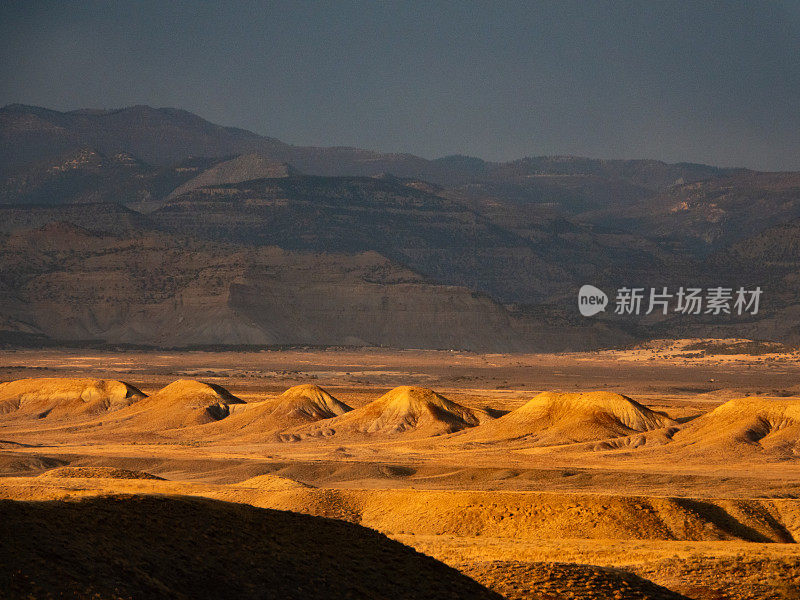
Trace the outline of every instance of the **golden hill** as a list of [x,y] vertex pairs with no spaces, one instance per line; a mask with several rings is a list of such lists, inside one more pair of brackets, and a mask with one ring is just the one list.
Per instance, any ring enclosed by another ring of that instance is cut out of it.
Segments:
[[[445,535],[463,539],[505,539],[535,541],[545,539],[585,539],[719,541],[726,540],[742,540],[764,543],[793,543],[800,530],[800,504],[797,500],[747,499],[704,499],[586,493],[520,492],[396,489],[318,489],[292,490],[263,494],[256,499],[245,495],[246,501],[265,507],[349,520],[391,535],[410,533],[421,536]],[[238,499],[228,494],[226,500]]]
[[663,414],[652,410],[625,396],[616,393],[596,391],[583,393],[564,393],[542,392],[519,408],[493,421],[488,422],[473,430],[464,433],[455,438],[460,442],[524,441],[526,445],[541,446],[556,445],[615,438],[677,425],[674,421]]
[[674,436],[674,442],[685,450],[702,452],[711,457],[720,455],[729,458],[737,457],[743,453],[764,452],[778,456],[800,456],[800,398],[766,399],[758,397],[745,397],[731,400],[690,422]]
[[375,401],[334,418],[325,420],[308,426],[288,430],[281,438],[288,440],[296,440],[311,436],[350,436],[388,434],[413,434],[421,436],[431,436],[449,433],[476,426],[488,416],[481,411],[472,410],[450,400],[429,389],[407,386],[400,386],[388,392]]
[[282,413],[288,416],[310,420],[317,420],[334,417],[350,411],[351,407],[335,398],[322,388],[312,384],[304,384],[291,387],[278,397],[275,406],[275,412]]
[[131,479],[164,480],[162,478],[143,471],[125,469],[113,467],[63,466],[43,472],[39,477],[44,478],[92,478],[115,479]]
[[414,599],[437,598],[502,600],[499,596],[451,568],[377,532],[350,523],[199,498],[143,496],[109,496],[77,501],[23,502],[0,500],[0,588],[8,599],[64,597],[89,598],[241,598],[279,598],[285,600],[401,598]]
[[0,413],[4,418],[67,419],[79,417],[89,417],[123,408],[143,399],[145,395],[132,385],[120,381],[110,380],[57,378],[28,378],[0,384]]
[[274,399],[237,406],[228,418],[203,428],[203,435],[212,435],[218,437],[236,437],[236,439],[262,440],[290,427],[336,417],[352,410],[349,406],[338,400],[320,387],[312,384],[293,386]]
[[249,478],[234,485],[241,487],[255,489],[261,491],[284,491],[310,489],[314,487],[292,479],[269,473]]
[[154,432],[214,422],[224,418],[230,414],[230,404],[244,404],[241,400],[219,385],[192,380],[177,380],[150,396],[116,413],[112,421],[104,420],[119,427],[124,426],[131,429]]
[[716,542],[736,540],[759,543],[794,543],[800,533],[800,501],[793,499],[694,498],[590,493],[466,491],[454,490],[317,488],[271,473],[233,484],[221,485],[173,480],[90,478],[18,477],[8,479],[0,489],[0,498],[20,500],[64,500],[115,493],[179,494],[183,496],[202,497],[349,521],[390,535],[445,536],[461,539],[514,540],[518,542],[535,542],[548,539],[643,540]]

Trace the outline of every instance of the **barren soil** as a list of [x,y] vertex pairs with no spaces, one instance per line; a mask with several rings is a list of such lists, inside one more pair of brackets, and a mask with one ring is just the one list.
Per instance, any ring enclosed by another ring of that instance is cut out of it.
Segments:
[[[175,352],[55,350],[5,350],[0,355],[0,382],[31,378],[76,378],[125,382],[150,398],[105,403],[92,394],[90,410],[65,399],[43,417],[12,408],[0,416],[0,498],[20,501],[69,500],[111,494],[191,496],[345,520],[375,530],[443,562],[508,598],[692,598],[697,600],[800,598],[800,461],[793,408],[800,399],[800,355],[794,353],[722,354],[725,344],[698,352],[696,340],[620,351],[540,355],[488,355],[451,352],[336,349],[301,349],[254,352]],[[376,402],[398,385],[434,390],[436,394],[401,391]],[[730,405],[737,409],[711,412],[730,400],[753,396],[761,400]],[[199,380],[210,387],[185,384],[158,392],[177,380]],[[285,390],[300,384],[314,384],[309,396]],[[43,578],[34,590],[52,591],[52,579]],[[541,392],[556,392],[515,414]],[[599,391],[607,394],[563,397],[558,394]],[[104,594],[105,580],[84,588]],[[525,424],[525,437],[507,434]],[[282,436],[284,430],[304,435]]]

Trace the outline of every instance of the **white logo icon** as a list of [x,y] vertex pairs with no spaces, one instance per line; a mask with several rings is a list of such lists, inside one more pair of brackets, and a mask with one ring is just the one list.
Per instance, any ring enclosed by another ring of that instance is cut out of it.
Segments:
[[581,314],[586,317],[592,316],[600,312],[604,311],[608,303],[608,296],[601,290],[591,285],[583,285],[580,289],[578,295],[578,307]]

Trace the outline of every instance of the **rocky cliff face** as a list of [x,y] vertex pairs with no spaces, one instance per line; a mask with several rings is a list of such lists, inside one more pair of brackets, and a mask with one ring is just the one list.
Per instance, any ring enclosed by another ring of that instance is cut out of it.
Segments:
[[156,233],[131,237],[101,235],[63,222],[8,235],[0,245],[0,260],[6,297],[2,304],[2,320],[20,330],[62,340],[104,340],[108,342],[174,347],[221,344],[265,344],[364,345],[424,348],[456,348],[489,351],[551,349],[557,338],[544,336],[528,320],[509,311],[486,296],[475,294],[464,288],[433,284],[375,252],[325,254],[188,241]]
[[275,343],[408,347],[413,348],[458,348],[492,350],[530,350],[540,345],[537,339],[520,335],[521,324],[502,307],[486,296],[476,295],[461,287],[434,285],[409,278],[401,278],[390,281],[370,277],[373,270],[391,268],[390,263],[375,253],[365,253],[345,260],[302,256],[301,260],[279,266],[262,264],[249,269],[244,277],[231,285],[229,306],[243,317],[254,323]]
[[500,302],[536,303],[572,291],[580,280],[591,277],[598,282],[618,265],[662,271],[666,260],[658,248],[636,235],[604,233],[561,219],[525,219],[524,212],[506,204],[487,214],[453,197],[436,194],[415,183],[386,178],[290,176],[194,189],[168,201],[147,218],[161,230],[213,240],[230,240],[253,245],[277,245],[284,248],[332,252],[357,252],[373,250],[405,265],[439,283],[464,287],[488,294]]

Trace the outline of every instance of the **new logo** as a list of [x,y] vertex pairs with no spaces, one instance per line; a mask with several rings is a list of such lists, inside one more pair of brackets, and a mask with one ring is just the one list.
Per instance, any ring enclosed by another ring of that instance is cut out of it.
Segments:
[[586,317],[592,316],[600,312],[604,311],[608,303],[608,296],[601,290],[591,285],[586,284],[581,287],[578,294],[578,307],[581,314]]

